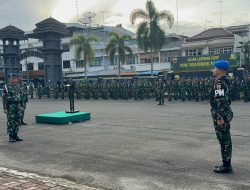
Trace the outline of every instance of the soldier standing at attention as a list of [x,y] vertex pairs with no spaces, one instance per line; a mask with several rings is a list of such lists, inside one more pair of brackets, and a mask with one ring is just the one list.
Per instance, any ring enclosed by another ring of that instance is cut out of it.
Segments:
[[164,100],[165,86],[164,81],[161,79],[160,78],[157,84],[157,91],[158,101],[158,105],[164,105]]
[[27,102],[28,102],[28,90],[26,82],[23,81],[23,76],[22,74],[18,74],[18,85],[21,90],[21,125],[26,125],[28,124],[23,121],[24,120],[24,116]]
[[3,104],[3,110],[4,112],[7,116],[7,132],[9,135],[9,142],[13,143],[18,141],[22,141],[22,140],[18,135],[20,123],[21,113],[21,90],[18,85],[17,75],[12,73],[8,74],[9,80],[9,84],[6,84],[3,89],[3,98],[2,96]]
[[34,85],[31,81],[30,83],[29,88],[29,94],[31,99],[33,99],[34,95],[33,90],[34,92]]
[[48,100],[50,97],[50,83],[49,85],[50,81],[48,81],[47,85],[46,83],[45,89],[47,96]]
[[43,88],[40,82],[38,82],[37,85],[37,94],[40,100],[42,97],[42,90]]
[[220,60],[215,62],[214,66],[215,66],[213,73],[216,79],[210,92],[210,98],[211,110],[215,131],[221,147],[221,151],[222,159],[223,164],[214,167],[214,172],[219,173],[228,173],[232,172],[231,160],[232,154],[232,144],[230,130],[230,123],[233,117],[233,113],[231,107],[231,100],[229,94],[229,82],[226,76],[227,72],[229,69],[229,63],[226,61]]

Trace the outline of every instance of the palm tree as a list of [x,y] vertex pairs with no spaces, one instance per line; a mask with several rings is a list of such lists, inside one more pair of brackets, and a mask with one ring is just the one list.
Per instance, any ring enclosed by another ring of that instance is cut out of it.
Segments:
[[106,48],[106,54],[109,55],[110,58],[113,63],[116,53],[118,53],[118,59],[119,57],[118,66],[118,72],[119,78],[121,75],[121,64],[122,66],[125,62],[126,54],[127,51],[131,56],[133,53],[133,52],[131,48],[125,44],[125,41],[130,40],[131,40],[131,37],[127,35],[120,35],[116,33],[112,32],[109,35],[111,38],[109,43]]
[[242,43],[243,47],[242,45],[242,50],[244,54],[244,69],[245,67],[246,71],[249,71],[250,69],[250,41],[249,41],[245,43]]
[[137,19],[141,19],[142,21],[140,22],[136,32],[137,39],[139,48],[144,49],[145,52],[148,52],[148,49],[150,49],[151,55],[151,76],[153,76],[153,54],[159,52],[160,50],[163,46],[165,42],[165,32],[161,29],[159,25],[160,21],[165,20],[166,20],[170,28],[171,28],[174,22],[174,18],[171,12],[167,11],[158,11],[155,6],[154,2],[151,0],[147,0],[146,5],[146,10],[140,9],[136,9],[131,13],[130,18],[130,22],[134,25]]
[[91,37],[86,37],[82,34],[81,34],[72,38],[70,42],[70,46],[75,46],[75,52],[76,60],[81,60],[79,59],[83,58],[83,65],[85,69],[85,77],[87,80],[87,65],[93,62],[95,56],[95,52],[93,48],[91,43],[93,42],[97,42],[98,41],[95,37],[89,36]]

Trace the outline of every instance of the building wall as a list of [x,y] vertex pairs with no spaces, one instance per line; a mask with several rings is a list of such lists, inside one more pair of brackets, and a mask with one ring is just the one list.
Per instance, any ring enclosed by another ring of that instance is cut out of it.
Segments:
[[[94,72],[104,70],[116,70],[118,65],[119,58],[117,54],[113,62],[110,59],[106,54],[105,49],[110,40],[108,36],[108,32],[98,31],[94,31],[92,35],[96,35],[100,41],[92,44],[95,51],[95,58],[94,62],[90,64],[87,68],[88,72]],[[170,38],[167,38],[164,46],[160,52],[154,55],[154,70],[163,70],[171,68],[171,61],[173,57],[177,57],[181,55],[181,50],[180,46],[183,41],[183,39],[175,36]],[[130,40],[125,43],[133,50],[133,55],[127,54],[125,64],[122,66],[123,70],[138,72],[139,71],[147,71],[151,70],[151,52],[145,52],[139,48],[135,40]],[[83,59],[76,61],[75,54],[75,46],[69,47],[69,43],[72,38],[62,38],[62,46],[68,46],[70,51],[62,53],[62,61],[63,71],[65,74],[75,72],[84,72]],[[21,46],[22,52],[29,50],[38,51],[42,46],[42,42],[35,40],[31,40],[29,41],[25,41]],[[26,62],[30,63],[34,63],[34,70],[38,70],[38,65],[42,60],[37,57],[29,57],[28,61],[27,59],[21,61],[23,71],[26,71]],[[78,31],[74,33],[74,36],[82,33],[86,35],[84,31],[82,32]]]
[[[213,50],[211,49],[218,51],[217,55],[218,53],[219,55],[221,51],[225,52],[227,51],[226,48],[231,48],[232,53],[233,52],[235,48],[235,38],[219,38],[221,39],[203,40],[199,41],[187,42],[183,43],[181,47],[181,55],[184,56],[190,56],[207,55],[212,54],[210,50]],[[229,49],[228,51],[230,51]]]

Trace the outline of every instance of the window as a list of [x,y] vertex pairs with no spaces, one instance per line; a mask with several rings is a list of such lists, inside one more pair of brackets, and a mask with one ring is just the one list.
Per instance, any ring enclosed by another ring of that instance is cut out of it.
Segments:
[[214,48],[210,48],[212,49],[209,49],[209,54],[214,55],[218,54],[218,49]]
[[135,57],[132,55],[127,55],[126,58],[126,63],[124,64],[130,65],[135,64]]
[[39,62],[38,65],[38,70],[44,70],[44,66],[43,62]]
[[28,63],[27,66],[27,70],[29,71],[33,71],[34,69],[34,64],[32,63]]
[[210,48],[209,50],[209,54],[213,55],[220,54],[227,54],[232,53],[233,49],[232,47],[226,47],[222,48]]
[[187,51],[188,55],[189,56],[197,56],[202,55],[202,49],[190,49]]
[[230,47],[226,47],[228,48],[224,48],[224,54],[231,53],[232,53],[232,48]]
[[63,68],[66,69],[70,68],[70,60],[67,60],[63,61]]
[[100,57],[96,57],[92,63],[89,65],[92,67],[97,67],[102,65],[102,59],[104,58]]
[[118,65],[119,61],[119,59],[117,55],[114,60],[114,65]]
[[81,68],[85,66],[84,65],[83,60],[77,60],[76,62],[76,66],[77,68]]
[[[151,63],[151,59],[149,58],[144,58],[140,59],[140,61],[142,64],[147,63]],[[158,63],[159,61],[159,57],[154,57],[153,59],[153,63]]]

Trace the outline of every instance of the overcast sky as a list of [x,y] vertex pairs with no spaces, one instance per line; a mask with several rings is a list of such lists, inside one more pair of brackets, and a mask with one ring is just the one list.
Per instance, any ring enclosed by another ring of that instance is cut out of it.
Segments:
[[[26,31],[34,29],[36,23],[50,16],[54,17],[62,22],[72,22],[76,21],[76,9],[75,0],[0,0],[0,28],[10,24],[14,25]],[[202,31],[206,28],[216,27],[220,27],[220,5],[219,0],[177,0],[179,9],[179,34],[192,35]],[[104,25],[115,25],[121,23],[124,27],[134,31],[137,26],[131,26],[128,20],[131,11],[136,8],[144,8],[146,0],[78,0],[79,13],[80,18],[84,12],[88,11],[95,12],[97,16],[95,17],[94,22],[96,24],[103,24],[103,11],[105,16]],[[224,0],[222,3],[222,26],[236,25],[250,23],[250,0]],[[153,0],[159,10],[169,10],[176,16],[177,13],[176,8],[176,0]],[[166,30],[167,33],[176,32],[176,22],[171,30],[165,26],[163,21],[162,25]]]

